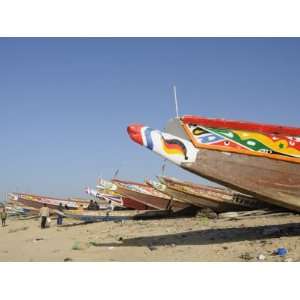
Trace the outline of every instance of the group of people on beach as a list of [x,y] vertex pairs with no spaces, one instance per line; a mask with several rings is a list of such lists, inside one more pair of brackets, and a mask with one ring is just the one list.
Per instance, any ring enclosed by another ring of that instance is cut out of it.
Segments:
[[[50,211],[46,203],[44,203],[42,208],[40,210],[41,223],[41,227],[42,229],[46,228],[47,220],[50,221],[49,219],[50,217]],[[58,208],[57,219],[57,225],[62,225],[63,219],[63,211],[64,207],[63,207],[62,203],[60,203]]]
[[[42,229],[46,228],[47,222],[48,220],[49,222],[50,215],[50,211],[46,203],[44,203],[42,207],[40,209],[39,215],[41,218],[41,227]],[[0,208],[0,215],[2,226],[2,227],[6,226],[6,220],[8,215],[6,209],[4,205]],[[63,207],[62,203],[60,203],[58,209],[59,212],[61,212],[61,214],[59,213],[57,213],[57,225],[62,225],[63,219],[63,215],[62,215],[64,207]]]
[[[45,202],[41,208],[40,207],[39,215],[41,219],[41,228],[43,229],[47,227],[47,222],[49,225],[50,221],[50,210],[46,203]],[[61,202],[57,210],[57,225],[62,225],[63,221],[63,211],[64,209],[68,209],[68,207],[64,207]],[[0,209],[0,214],[2,225],[2,227],[6,226],[7,212],[5,206],[3,205]],[[92,200],[90,200],[90,202],[87,208],[87,210],[100,210],[100,208],[97,202]],[[113,210],[113,206],[110,200],[109,210]]]
[[99,210],[100,208],[97,202],[92,200],[90,200],[90,202],[87,208],[87,210]]

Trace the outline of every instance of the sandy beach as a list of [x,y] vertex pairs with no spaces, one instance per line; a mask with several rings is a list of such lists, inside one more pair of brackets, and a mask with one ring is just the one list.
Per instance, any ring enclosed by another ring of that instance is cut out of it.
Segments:
[[[252,217],[240,220],[223,219],[209,219],[205,217],[190,217],[171,219],[110,221],[76,225],[77,221],[69,219],[65,220],[64,224],[69,226],[57,227],[54,219],[49,229],[40,230],[39,220],[24,220],[8,219],[8,226],[0,228],[0,261],[117,261],[259,261],[258,256],[262,254],[264,256],[262,261],[300,261],[300,216],[291,214],[286,216]],[[284,247],[289,251],[286,256],[282,257],[272,254],[278,247]],[[124,212],[115,212],[114,215],[124,215]]]

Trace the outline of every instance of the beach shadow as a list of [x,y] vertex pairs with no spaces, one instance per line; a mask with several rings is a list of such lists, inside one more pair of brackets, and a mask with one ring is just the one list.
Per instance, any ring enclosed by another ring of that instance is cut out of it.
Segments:
[[[77,222],[71,223],[67,223],[60,226],[58,227],[72,227],[86,225],[94,223],[107,222],[116,222],[116,223],[128,220],[130,220],[130,217],[126,216],[102,216],[96,218],[92,217],[78,218],[80,220]],[[70,216],[69,218],[71,218]]]
[[193,231],[183,232],[175,234],[152,236],[148,236],[125,239],[122,240],[122,243],[98,243],[94,246],[103,247],[112,247],[110,246],[119,247],[130,247],[156,246],[181,245],[203,245],[216,244],[229,243],[243,241],[247,241],[264,240],[274,238],[279,238],[285,236],[300,236],[300,223],[288,223],[290,224],[273,225],[269,225],[253,227],[226,228],[220,229],[210,229]]
[[92,223],[94,222],[87,222],[85,221],[83,222],[69,223],[58,226],[56,224],[56,228],[60,228],[73,227],[87,225]]

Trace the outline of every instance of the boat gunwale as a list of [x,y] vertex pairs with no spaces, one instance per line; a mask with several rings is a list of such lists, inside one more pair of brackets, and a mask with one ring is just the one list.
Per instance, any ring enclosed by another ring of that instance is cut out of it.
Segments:
[[300,136],[300,128],[291,126],[285,126],[272,124],[253,122],[233,120],[230,120],[218,118],[209,118],[200,116],[190,115],[185,115],[179,118],[184,123],[190,123],[209,127],[222,128],[227,128],[235,130],[243,130],[252,131],[271,134],[281,135],[296,136]]
[[279,154],[273,154],[254,151],[241,149],[237,150],[232,148],[228,148],[227,146],[215,145],[207,145],[197,142],[193,135],[192,135],[188,129],[188,125],[183,122],[181,124],[184,130],[188,137],[191,141],[195,148],[202,149],[206,149],[216,151],[231,153],[235,153],[252,156],[262,157],[266,158],[273,159],[295,163],[299,164],[300,162],[300,158],[292,157]]

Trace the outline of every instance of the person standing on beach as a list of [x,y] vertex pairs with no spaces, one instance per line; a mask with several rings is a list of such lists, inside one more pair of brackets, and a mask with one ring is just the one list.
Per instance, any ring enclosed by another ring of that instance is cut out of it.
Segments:
[[95,210],[99,210],[100,208],[97,202],[95,200],[94,204],[94,208]]
[[111,200],[109,202],[109,207],[110,211],[114,211],[114,206]]
[[87,210],[94,210],[95,205],[94,207],[94,201],[92,200],[91,199],[87,208]]
[[50,213],[49,208],[48,208],[46,203],[44,203],[42,208],[40,210],[41,223],[41,227],[43,230],[46,226],[46,222],[48,217],[49,217]]
[[115,210],[114,209],[114,208],[113,204],[111,200],[109,200],[107,208],[106,216],[109,216],[111,211]]
[[7,213],[4,205],[3,208],[1,211],[0,216],[1,214],[2,227],[6,226],[6,223]]
[[[63,220],[63,216],[60,214],[58,214],[57,219],[57,225],[62,225]],[[59,212],[63,213],[63,207],[62,203],[60,203],[58,209]]]

